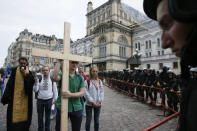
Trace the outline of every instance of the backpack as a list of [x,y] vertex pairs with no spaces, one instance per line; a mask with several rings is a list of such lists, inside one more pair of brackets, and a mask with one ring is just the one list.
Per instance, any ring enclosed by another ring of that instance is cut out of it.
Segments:
[[[39,89],[36,93],[35,91],[35,99],[39,99],[38,98]],[[51,77],[50,78],[52,82],[52,93],[53,91],[53,81]],[[39,84],[42,80],[42,75],[39,79]]]
[[[90,85],[90,80],[88,79],[87,78],[88,90]],[[99,86],[100,84],[100,78],[99,80]]]

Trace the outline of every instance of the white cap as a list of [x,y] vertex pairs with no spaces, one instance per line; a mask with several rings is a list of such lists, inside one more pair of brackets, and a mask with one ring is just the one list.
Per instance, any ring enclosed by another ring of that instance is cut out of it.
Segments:
[[190,71],[193,72],[197,72],[197,67],[193,67],[195,68],[191,68]]
[[174,73],[173,70],[168,70],[167,73]]

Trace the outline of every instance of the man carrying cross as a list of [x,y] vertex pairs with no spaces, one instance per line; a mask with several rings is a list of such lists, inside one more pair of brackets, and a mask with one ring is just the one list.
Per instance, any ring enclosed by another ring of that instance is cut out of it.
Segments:
[[[62,98],[68,98],[68,117],[70,118],[72,127],[72,131],[80,131],[82,119],[82,115],[83,109],[82,105],[80,101],[80,96],[81,98],[84,94],[84,80],[80,75],[76,73],[76,69],[78,64],[78,62],[74,61],[69,61],[69,91],[66,91],[59,95],[56,105],[57,105],[56,125],[56,131],[60,131],[61,109],[61,95],[63,96]],[[57,63],[53,73],[53,78],[55,81],[59,81],[59,84],[57,85],[61,85],[62,77],[62,73],[58,73],[60,72],[60,65],[61,64]]]
[[[66,22],[63,24],[65,25],[64,32],[64,46],[62,54],[61,52],[58,52],[52,51],[37,49],[32,49],[32,54],[33,56],[46,57],[57,59],[61,59],[63,62],[62,78],[63,81],[61,82],[62,84],[62,92],[67,92],[66,95],[67,95],[71,93],[66,91],[70,91],[68,88],[68,86],[74,81],[67,81],[71,78],[68,77],[75,78],[76,74],[74,73],[74,77],[72,74],[72,72],[75,72],[76,67],[77,66],[73,67],[71,63],[69,64],[69,61],[80,62],[92,63],[92,58],[84,56],[69,54],[70,50],[70,24]],[[71,107],[69,106],[68,105],[68,99],[64,99],[67,98],[68,98],[68,96],[64,97],[65,95],[62,95],[61,104],[61,131],[67,131],[67,124],[68,112],[68,107]],[[74,107],[77,108],[81,109],[80,108],[80,105],[78,105]],[[83,96],[83,92],[82,94],[75,93],[78,95],[79,95]],[[71,75],[69,76],[69,69],[71,73],[70,73]],[[76,83],[73,83],[74,86],[76,86]],[[69,67],[69,65],[72,66],[72,68]],[[80,92],[80,90],[77,91]],[[75,92],[70,92],[73,93]],[[79,87],[78,89],[80,89]],[[72,99],[71,100],[72,102]]]

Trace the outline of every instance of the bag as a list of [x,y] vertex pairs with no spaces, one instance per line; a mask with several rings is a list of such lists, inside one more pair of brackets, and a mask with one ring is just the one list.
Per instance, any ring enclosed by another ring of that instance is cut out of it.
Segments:
[[[90,85],[90,80],[88,79],[87,78],[88,90]],[[99,82],[99,86],[100,84],[100,79],[98,80]]]
[[[39,89],[36,93],[35,91],[35,99],[39,99],[38,98]],[[53,81],[51,77],[50,78],[52,82],[52,92],[53,90]],[[39,84],[42,80],[42,75],[39,79]]]

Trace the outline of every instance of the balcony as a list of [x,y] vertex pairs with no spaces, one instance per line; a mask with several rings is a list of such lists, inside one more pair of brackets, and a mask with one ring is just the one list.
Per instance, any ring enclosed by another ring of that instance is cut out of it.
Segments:
[[164,55],[160,55],[159,57],[159,55],[148,57],[142,57],[140,60],[143,62],[147,62],[156,61],[165,60],[174,59],[178,59],[178,57],[177,57],[173,54],[168,54]]

